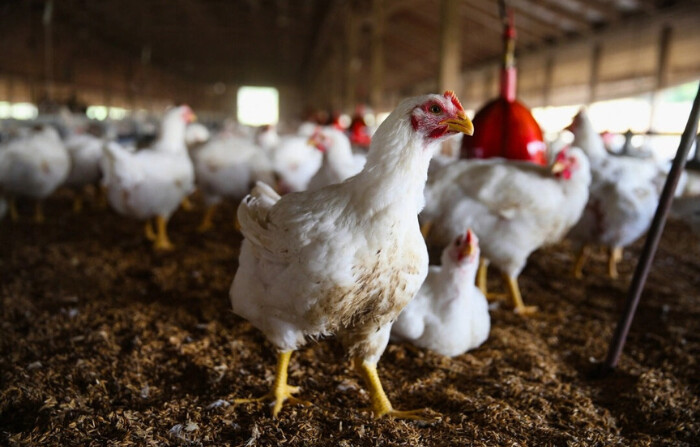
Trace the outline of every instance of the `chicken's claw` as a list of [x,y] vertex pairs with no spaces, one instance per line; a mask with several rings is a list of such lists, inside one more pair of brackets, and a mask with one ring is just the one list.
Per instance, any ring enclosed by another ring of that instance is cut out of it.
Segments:
[[274,402],[272,414],[273,417],[277,417],[284,403],[306,406],[312,406],[311,402],[298,399],[292,395],[300,391],[300,387],[296,386],[290,386],[285,384],[275,386],[272,390],[261,397],[257,398],[242,398],[233,400],[234,405],[247,403],[271,401]]
[[276,375],[272,390],[263,396],[258,398],[251,398],[233,399],[233,405],[255,402],[274,401],[272,416],[276,418],[282,408],[283,404],[287,402],[304,406],[312,406],[311,402],[298,399],[292,395],[300,391],[300,387],[296,386],[287,385],[288,366],[292,351],[279,352]]
[[519,315],[526,316],[530,316],[537,313],[538,311],[538,307],[536,306],[523,306],[521,307],[516,307],[514,310],[515,313]]
[[368,408],[368,411],[372,412],[374,418],[378,419],[384,417],[419,421],[426,422],[436,422],[442,419],[440,415],[435,414],[433,410],[427,409],[405,410],[396,410],[392,408],[382,412],[378,412],[372,408]]
[[394,409],[384,391],[377,373],[376,364],[371,363],[360,359],[354,359],[354,365],[358,372],[362,375],[369,390],[371,402],[371,406],[370,410],[376,419],[387,417],[416,420],[428,422],[433,422],[440,418],[425,416],[431,411],[426,409],[411,410],[403,411]]

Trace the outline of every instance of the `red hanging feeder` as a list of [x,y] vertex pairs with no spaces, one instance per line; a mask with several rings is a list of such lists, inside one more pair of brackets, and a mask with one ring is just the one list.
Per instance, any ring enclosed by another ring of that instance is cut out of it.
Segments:
[[461,158],[484,158],[501,157],[509,159],[530,161],[539,164],[546,165],[546,147],[541,129],[528,108],[515,99],[516,95],[516,83],[517,73],[515,65],[514,49],[515,45],[515,31],[512,11],[505,12],[505,5],[501,2],[501,13],[504,19],[504,58],[500,83],[500,97],[489,102],[480,110],[476,114],[473,120],[475,132],[472,137],[463,139],[461,150]]

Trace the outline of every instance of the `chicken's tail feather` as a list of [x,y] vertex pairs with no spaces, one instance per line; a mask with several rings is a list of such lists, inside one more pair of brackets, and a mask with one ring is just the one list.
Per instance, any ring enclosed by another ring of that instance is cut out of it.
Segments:
[[262,247],[268,246],[268,226],[269,222],[268,218],[270,210],[281,197],[275,190],[265,183],[258,181],[250,193],[243,200],[236,211],[242,234],[247,238],[255,245]]
[[106,141],[103,146],[103,156],[100,162],[100,167],[103,173],[102,185],[108,186],[116,182],[122,184],[124,184],[135,181],[138,177],[136,169],[128,163],[133,155],[132,153],[117,143],[112,141]]

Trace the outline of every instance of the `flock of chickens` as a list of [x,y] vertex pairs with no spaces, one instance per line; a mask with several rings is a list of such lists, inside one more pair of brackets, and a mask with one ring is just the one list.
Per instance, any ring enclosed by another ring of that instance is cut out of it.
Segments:
[[[490,331],[486,284],[487,266],[494,265],[501,271],[516,313],[529,314],[536,308],[525,305],[517,281],[532,251],[568,237],[580,251],[572,273],[580,278],[590,245],[602,245],[610,248],[609,274],[614,277],[622,249],[640,237],[650,224],[666,174],[654,161],[609,155],[583,109],[569,128],[575,136],[572,145],[553,152],[549,166],[501,159],[457,160],[436,156],[443,142],[456,135],[477,133],[454,93],[447,92],[404,99],[373,134],[369,151],[358,150],[340,129],[304,123],[295,135],[280,137],[273,128],[262,129],[252,138],[227,127],[212,138],[186,105],[168,110],[163,119],[159,137],[151,147],[142,149],[122,145],[113,140],[70,131],[63,139],[51,126],[27,131],[0,147],[0,218],[6,208],[12,219],[17,220],[16,198],[36,199],[35,220],[44,220],[40,203],[62,185],[77,189],[101,183],[110,206],[122,215],[145,221],[145,234],[159,251],[173,249],[165,227],[171,216],[197,187],[207,208],[199,230],[210,230],[215,209],[222,200],[240,201],[236,223],[244,237],[230,295],[234,312],[261,330],[278,352],[276,376],[271,392],[260,398],[235,400],[237,404],[255,401],[274,401],[273,415],[277,415],[285,402],[307,404],[293,396],[299,389],[286,383],[290,354],[310,340],[335,335],[342,343],[368,387],[373,415],[426,420],[423,410],[401,411],[393,408],[383,389],[375,367],[390,338],[407,341],[451,357],[483,344]],[[430,267],[427,246],[442,248],[441,263]]]

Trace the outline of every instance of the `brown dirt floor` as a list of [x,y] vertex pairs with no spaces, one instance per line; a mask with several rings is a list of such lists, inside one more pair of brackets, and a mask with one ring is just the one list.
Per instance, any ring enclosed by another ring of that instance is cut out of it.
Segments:
[[[0,222],[0,296],[2,300],[0,336],[0,443],[8,445],[122,445],[321,446],[408,445],[461,446],[700,445],[700,374],[697,363],[700,352],[700,241],[680,222],[669,222],[618,371],[604,379],[594,374],[604,356],[642,244],[638,243],[626,252],[618,281],[607,279],[604,254],[596,254],[584,281],[569,278],[573,255],[564,245],[534,253],[520,280],[526,302],[540,307],[538,315],[525,319],[502,307],[492,312],[492,333],[480,349],[452,359],[405,345],[390,344],[379,364],[379,372],[394,406],[401,409],[429,407],[443,416],[441,421],[428,425],[388,419],[374,421],[364,409],[370,402],[338,343],[330,340],[310,344],[291,358],[290,383],[302,386],[301,398],[315,402],[313,407],[286,406],[278,419],[272,419],[267,404],[228,405],[234,398],[264,395],[272,379],[276,356],[262,334],[232,313],[227,292],[236,269],[237,252],[241,239],[232,226],[234,206],[225,206],[217,216],[218,230],[202,236],[195,231],[201,212],[178,212],[170,223],[171,236],[178,249],[168,254],[153,254],[142,235],[142,224],[90,206],[80,215],[71,214],[70,193],[62,193],[48,202],[45,224]],[[502,287],[496,273],[489,279],[492,290]]]

